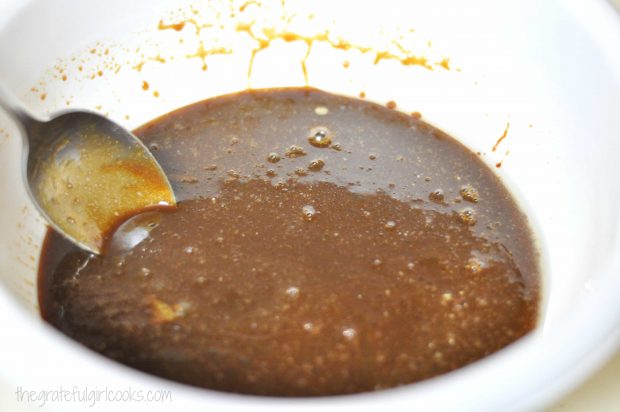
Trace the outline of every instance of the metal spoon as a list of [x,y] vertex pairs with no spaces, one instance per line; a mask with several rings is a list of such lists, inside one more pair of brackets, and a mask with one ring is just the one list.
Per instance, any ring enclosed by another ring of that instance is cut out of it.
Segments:
[[176,201],[172,188],[163,170],[149,151],[139,139],[127,130],[101,115],[86,111],[67,111],[54,115],[47,119],[36,118],[25,109],[21,103],[0,84],[0,105],[20,127],[23,138],[23,170],[27,188],[33,202],[54,229],[82,248],[97,254],[102,254],[107,240],[118,226],[128,218],[149,208],[176,207]]

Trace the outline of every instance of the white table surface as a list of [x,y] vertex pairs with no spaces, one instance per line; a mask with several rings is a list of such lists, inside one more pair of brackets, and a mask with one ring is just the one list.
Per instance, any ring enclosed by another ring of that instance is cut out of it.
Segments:
[[603,366],[603,368],[577,389],[548,409],[547,412],[620,412],[620,349],[613,358]]

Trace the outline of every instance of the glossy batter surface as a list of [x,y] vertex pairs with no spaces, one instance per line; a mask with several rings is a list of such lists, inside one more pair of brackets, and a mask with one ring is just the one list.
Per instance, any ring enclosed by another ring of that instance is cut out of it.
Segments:
[[225,96],[196,103],[149,123],[137,131],[170,176],[180,207],[174,212],[148,212],[129,221],[116,233],[106,257],[94,257],[75,249],[54,233],[49,234],[41,265],[40,298],[43,317],[66,334],[106,356],[148,372],[193,385],[243,393],[289,396],[331,395],[372,390],[418,381],[458,368],[502,348],[530,331],[536,324],[539,294],[538,258],[526,220],[500,182],[477,157],[447,135],[408,115],[371,103],[307,89],[273,89]]

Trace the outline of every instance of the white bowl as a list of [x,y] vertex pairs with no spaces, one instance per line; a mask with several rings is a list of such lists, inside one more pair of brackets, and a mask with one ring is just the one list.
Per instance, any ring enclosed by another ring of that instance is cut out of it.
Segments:
[[[299,14],[290,21],[298,32],[311,33],[330,27],[330,36],[398,54],[397,39],[415,54],[427,56],[433,71],[417,65],[407,66],[388,58],[374,64],[375,53],[339,50],[316,41],[307,60],[309,85],[349,96],[364,91],[368,99],[380,102],[395,100],[401,110],[421,112],[425,119],[451,134],[482,155],[491,167],[504,159],[499,174],[520,201],[531,221],[543,254],[545,283],[539,328],[525,338],[499,352],[460,370],[418,384],[372,393],[315,399],[258,398],[198,389],[159,379],[120,365],[82,347],[39,320],[37,305],[36,268],[45,226],[27,198],[21,179],[21,142],[14,126],[0,113],[0,324],[4,332],[0,341],[0,406],[69,411],[84,409],[91,403],[106,410],[123,410],[129,405],[137,410],[170,409],[203,410],[216,405],[240,408],[250,405],[261,407],[375,408],[380,405],[411,410],[528,410],[541,408],[578,384],[609,355],[620,338],[620,175],[620,113],[620,21],[605,1],[439,1],[329,2],[287,1],[285,11]],[[253,41],[247,33],[235,31],[228,8],[221,16],[225,28],[201,27],[205,21],[214,21],[220,2],[194,2],[193,10],[186,1],[140,1],[3,0],[0,6],[0,76],[35,112],[46,113],[72,106],[98,110],[131,128],[173,109],[208,97],[252,87],[304,85],[301,62],[307,50],[307,42],[275,40],[269,48],[257,53],[251,78],[246,77]],[[42,399],[37,390],[55,391],[61,388],[69,391],[126,391],[171,390],[172,401],[116,403],[100,392],[98,399]],[[282,32],[280,2],[249,2],[242,13],[235,2],[236,19],[258,18],[259,22]],[[158,22],[173,23],[189,17],[195,19],[181,30],[158,30]],[[206,72],[199,52],[201,42],[206,50],[218,45],[232,52],[205,56]],[[494,153],[491,148],[509,123],[508,136]],[[449,56],[451,71],[436,64]],[[143,81],[149,82],[149,91],[142,90]],[[309,23],[304,16],[315,14]]]

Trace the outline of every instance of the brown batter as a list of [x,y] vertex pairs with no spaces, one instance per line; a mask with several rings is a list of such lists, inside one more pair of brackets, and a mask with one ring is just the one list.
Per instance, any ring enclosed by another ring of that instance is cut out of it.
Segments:
[[502,348],[530,331],[536,324],[539,293],[538,258],[526,220],[500,182],[478,158],[453,139],[415,118],[378,105],[309,89],[276,89],[241,93],[202,101],[159,118],[137,130],[169,175],[180,203],[177,211],[146,213],[130,220],[116,233],[106,257],[96,257],[80,251],[50,231],[42,257],[39,288],[42,316],[61,331],[102,354],[139,369],[188,384],[229,391],[266,395],[299,396],[331,395],[372,390],[418,381],[461,367]]

